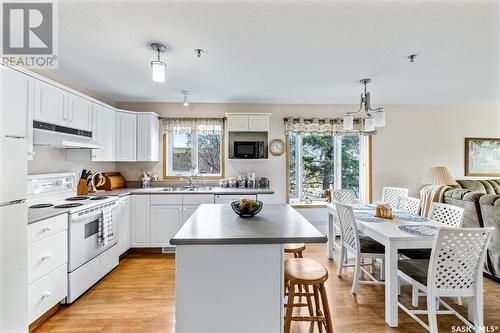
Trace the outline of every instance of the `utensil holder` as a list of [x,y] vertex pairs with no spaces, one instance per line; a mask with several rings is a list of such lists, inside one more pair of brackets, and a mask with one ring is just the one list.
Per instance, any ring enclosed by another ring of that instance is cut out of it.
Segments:
[[84,179],[80,179],[77,186],[77,194],[80,195],[84,195],[88,194],[87,181]]

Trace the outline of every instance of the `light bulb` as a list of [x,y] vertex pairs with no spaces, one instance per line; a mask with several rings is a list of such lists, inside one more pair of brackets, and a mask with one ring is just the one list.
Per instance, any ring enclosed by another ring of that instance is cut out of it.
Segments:
[[347,131],[353,129],[353,116],[350,114],[346,114],[343,119],[343,129]]
[[375,127],[381,127],[385,126],[385,112],[381,110],[376,112],[375,112],[373,116],[374,124]]
[[366,117],[364,121],[364,131],[367,132],[371,132],[375,130],[374,121],[372,117]]
[[188,105],[189,107],[189,102],[185,101],[183,102],[183,106],[187,107]]
[[153,61],[151,62],[152,74],[152,80],[156,82],[161,82],[159,83],[165,82],[165,71],[166,65],[164,62],[160,61]]

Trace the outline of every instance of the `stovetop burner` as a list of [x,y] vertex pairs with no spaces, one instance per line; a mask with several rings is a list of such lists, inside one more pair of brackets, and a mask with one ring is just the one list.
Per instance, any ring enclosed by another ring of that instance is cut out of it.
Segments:
[[75,197],[71,197],[64,199],[67,201],[78,201],[90,199],[89,198],[88,196],[77,196]]
[[67,204],[63,204],[55,206],[53,207],[56,208],[71,208],[78,207],[84,205],[81,203],[69,203]]
[[28,207],[31,208],[48,208],[53,206],[53,204],[43,203],[45,204],[36,204]]
[[103,200],[109,198],[106,196],[93,196],[95,197],[91,197],[90,200]]

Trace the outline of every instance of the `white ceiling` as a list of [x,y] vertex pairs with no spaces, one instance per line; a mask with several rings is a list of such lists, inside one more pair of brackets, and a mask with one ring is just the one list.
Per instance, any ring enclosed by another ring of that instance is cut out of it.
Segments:
[[[369,87],[374,104],[440,105],[499,105],[499,2],[493,1],[333,1],[329,2],[227,1],[65,1],[59,3],[59,67],[56,74],[117,101],[180,101],[182,89],[193,91],[189,99],[200,102],[350,104],[358,103],[361,89],[358,79],[369,77],[374,80]],[[167,44],[167,83],[161,84],[151,82],[150,62],[157,55],[148,47],[153,40]],[[208,49],[209,53],[200,58],[195,57],[194,48]],[[411,64],[405,57],[414,52],[420,55]]]

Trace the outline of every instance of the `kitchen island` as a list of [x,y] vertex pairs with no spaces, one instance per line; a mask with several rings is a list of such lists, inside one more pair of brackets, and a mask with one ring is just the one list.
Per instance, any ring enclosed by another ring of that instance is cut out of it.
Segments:
[[265,205],[259,214],[252,218],[241,218],[234,213],[228,204],[205,204],[200,206],[172,239],[170,243],[176,246],[176,333],[215,332],[219,333],[258,332],[281,332],[283,328],[283,283],[284,279],[283,260],[283,243],[325,243],[328,239],[291,207],[285,204]]

